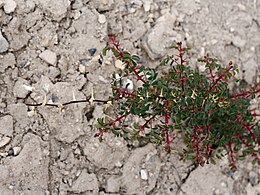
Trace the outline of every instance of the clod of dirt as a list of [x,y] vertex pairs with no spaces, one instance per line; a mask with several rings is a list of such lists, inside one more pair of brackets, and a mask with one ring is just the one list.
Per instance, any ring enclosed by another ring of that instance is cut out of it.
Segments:
[[[0,56],[0,73],[2,73],[9,67],[15,68],[14,67],[16,63],[15,58],[15,56],[11,53],[7,53],[9,54],[6,54],[2,56]],[[2,45],[1,44],[1,36],[0,38],[0,49],[1,51],[1,46],[4,46]]]
[[13,117],[11,115],[7,115],[0,118],[0,134],[7,136],[12,136],[13,132]]
[[71,2],[68,0],[54,0],[56,1],[50,0],[36,0],[37,4],[39,4],[48,15],[54,20],[59,21],[63,18],[65,17]]
[[[134,150],[128,159],[123,168],[123,174],[121,179],[122,185],[121,187],[126,190],[126,194],[135,194],[137,191],[139,195],[143,195],[147,194],[155,187],[157,179],[158,179],[161,166],[161,162],[159,158],[156,154],[156,150],[152,144],[148,144],[142,148],[138,148]],[[145,178],[144,179],[144,174],[140,175],[141,170],[144,170],[144,167],[147,174]]]
[[119,177],[117,176],[113,176],[115,175],[111,176],[112,177],[108,178],[106,185],[106,192],[111,193],[118,193],[120,189],[121,183],[121,181]]
[[94,195],[97,195],[99,190],[99,184],[96,175],[92,173],[90,174],[88,173],[86,169],[83,169],[79,176],[72,185],[71,189],[68,188],[67,191],[75,193],[90,193]]
[[111,170],[112,168],[116,167],[116,162],[119,162],[124,160],[128,155],[128,150],[122,139],[116,138],[109,138],[109,140],[105,142],[104,140],[101,144],[98,140],[90,140],[85,143],[83,151],[86,156],[90,162],[91,161],[94,164],[99,168],[103,168]]
[[[32,134],[27,134],[23,139],[22,145],[24,145],[23,149],[18,156],[14,157],[7,157],[4,161],[4,165],[0,165],[1,175],[1,181],[6,181],[0,184],[1,193],[10,190],[13,191],[5,194],[22,194],[20,193],[29,194],[44,194],[48,188],[48,168],[49,158],[45,155],[43,151],[48,149],[48,144],[42,141],[39,137]],[[37,174],[37,179],[34,178]]]
[[142,43],[145,50],[151,59],[154,60],[161,58],[165,55],[167,54],[166,49],[173,43],[177,40],[182,40],[182,38],[180,34],[173,30],[175,21],[176,21],[176,17],[174,14],[166,13],[166,14],[160,17],[154,27],[150,29],[144,37]]
[[28,83],[28,81],[22,78],[18,78],[18,79],[15,84],[13,90],[14,96],[18,98],[25,98],[29,93],[31,89]]

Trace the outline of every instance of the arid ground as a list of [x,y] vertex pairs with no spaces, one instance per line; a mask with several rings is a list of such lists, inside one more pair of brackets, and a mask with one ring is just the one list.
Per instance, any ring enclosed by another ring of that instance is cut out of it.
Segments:
[[260,0],[220,0],[216,1],[200,0],[0,0],[0,195],[123,195],[176,195],[260,195],[260,166],[252,165],[248,159],[239,163],[237,171],[232,171],[228,166],[227,159],[219,160],[216,165],[208,165],[196,168],[192,163],[180,161],[178,156],[173,152],[170,156],[164,153],[163,147],[150,144],[143,146],[131,144],[107,134],[105,141],[101,143],[92,136],[96,133],[95,124],[97,118],[103,115],[103,104],[96,104],[91,109],[87,103],[69,105],[59,112],[57,108],[43,106],[33,109],[25,103],[42,103],[46,95],[46,102],[58,104],[76,99],[84,99],[90,95],[93,88],[96,99],[106,99],[111,95],[110,82],[111,75],[116,69],[112,56],[100,58],[101,49],[106,46],[108,33],[120,33],[122,47],[143,57],[143,63],[154,68],[163,56],[172,52],[166,47],[175,41],[182,41],[192,49],[189,56],[191,66],[201,68],[196,59],[208,53],[216,57],[225,65],[232,60],[240,66],[240,77],[251,83],[259,80],[260,50]]

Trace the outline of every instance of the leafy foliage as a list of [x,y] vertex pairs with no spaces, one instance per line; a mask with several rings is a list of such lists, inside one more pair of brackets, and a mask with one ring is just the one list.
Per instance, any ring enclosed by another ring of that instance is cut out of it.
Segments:
[[[187,60],[184,56],[188,49],[183,47],[181,41],[173,46],[179,53],[175,56],[168,56],[161,61],[161,66],[169,67],[166,73],[159,74],[156,69],[150,68],[139,63],[140,57],[121,50],[114,36],[110,35],[110,43],[103,51],[104,56],[110,49],[116,58],[121,60],[125,65],[125,69],[119,73],[114,73],[111,84],[113,92],[113,96],[108,99],[113,103],[115,116],[113,117],[107,117],[98,119],[97,127],[100,131],[96,134],[102,141],[102,135],[111,131],[114,135],[123,137],[126,139],[133,139],[144,140],[158,144],[164,144],[167,151],[170,152],[172,143],[178,135],[182,135],[183,141],[187,147],[180,154],[182,159],[189,159],[201,165],[207,162],[214,163],[216,158],[221,158],[221,155],[227,154],[231,166],[235,166],[237,159],[243,159],[247,156],[252,156],[255,162],[260,162],[260,136],[259,121],[255,119],[259,116],[256,109],[249,109],[251,100],[260,92],[259,84],[242,88],[236,93],[232,94],[227,83],[234,82],[239,82],[234,78],[238,71],[238,66],[232,63],[226,66],[221,66],[217,60],[208,56],[204,57],[198,60],[204,64],[206,69],[204,74],[190,68],[187,64]],[[142,83],[141,86],[134,90],[128,89],[128,85],[122,85],[123,79],[135,76],[136,82]],[[132,118],[138,118],[139,123],[133,122]]]

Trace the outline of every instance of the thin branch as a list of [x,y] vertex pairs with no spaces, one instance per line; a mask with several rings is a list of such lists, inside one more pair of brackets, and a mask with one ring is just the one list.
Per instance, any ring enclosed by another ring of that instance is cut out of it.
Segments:
[[[61,105],[65,106],[71,104],[82,103],[89,102],[90,98],[89,98],[85,100],[79,100],[66,102],[62,104],[52,104],[48,103],[44,104],[43,102],[35,104],[28,103],[24,103],[28,106],[32,106],[37,107],[44,105],[44,106],[59,107],[59,105]],[[92,101],[94,102],[103,103],[105,104],[109,101],[107,100],[100,100],[96,99]]]

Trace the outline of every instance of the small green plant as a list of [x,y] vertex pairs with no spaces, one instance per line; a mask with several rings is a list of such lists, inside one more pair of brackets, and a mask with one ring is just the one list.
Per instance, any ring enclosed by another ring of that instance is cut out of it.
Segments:
[[[235,166],[237,160],[243,159],[247,156],[253,156],[253,162],[260,162],[260,134],[259,121],[256,119],[260,114],[256,108],[249,109],[251,100],[258,97],[257,95],[260,91],[259,83],[253,85],[241,86],[235,93],[231,93],[228,83],[233,82],[242,82],[234,78],[238,71],[238,67],[231,62],[226,66],[221,66],[216,59],[206,56],[198,60],[205,65],[206,69],[203,74],[198,71],[191,69],[185,57],[188,48],[184,48],[181,42],[171,47],[177,50],[177,55],[168,56],[162,60],[161,65],[169,69],[160,75],[157,70],[143,65],[140,63],[140,57],[129,53],[120,49],[120,44],[112,34],[109,38],[109,44],[103,51],[104,56],[109,50],[112,51],[116,59],[120,60],[126,67],[122,70],[113,74],[113,80],[111,84],[113,96],[107,101],[113,105],[113,109],[114,117],[107,116],[98,119],[97,127],[100,131],[95,135],[101,139],[104,133],[112,133],[116,136],[120,136],[126,139],[137,139],[164,145],[167,152],[171,152],[171,144],[177,137],[181,137],[186,146],[180,154],[182,159],[188,159],[193,161],[198,165],[203,165],[209,162],[215,163],[215,158],[221,158],[223,154],[227,154],[231,166]],[[135,89],[129,89],[129,83],[125,83],[126,78],[135,78],[133,81],[141,85]]]

